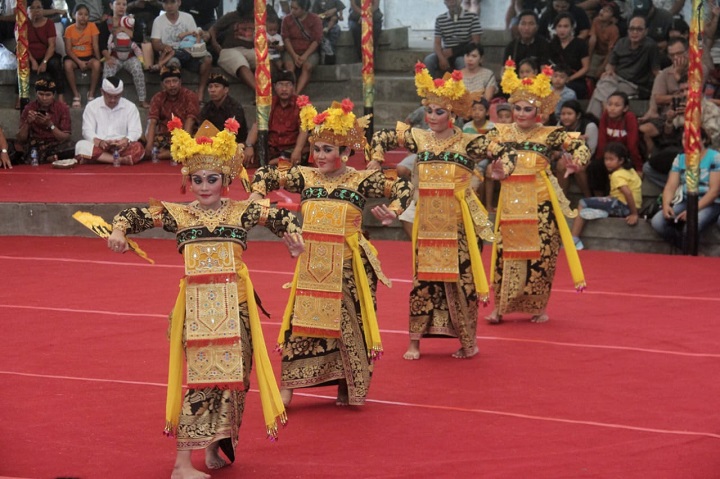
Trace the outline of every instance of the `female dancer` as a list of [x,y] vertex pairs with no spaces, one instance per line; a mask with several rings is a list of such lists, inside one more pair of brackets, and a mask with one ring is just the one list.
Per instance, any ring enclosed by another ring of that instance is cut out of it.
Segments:
[[391,197],[391,204],[374,207],[371,212],[385,224],[390,224],[411,200],[411,185],[406,179],[387,180],[382,172],[375,170],[357,170],[345,164],[353,151],[364,152],[366,148],[365,132],[367,117],[357,119],[352,112],[353,104],[347,98],[341,103],[334,102],[328,110],[319,114],[304,95],[298,98],[302,129],[309,131],[315,167],[295,166],[262,167],[257,170],[253,181],[251,198],[261,198],[269,191],[281,188],[301,194],[303,226],[307,249],[298,261],[290,295],[278,341],[282,349],[282,368],[281,391],[285,405],[289,403],[296,388],[338,384],[337,405],[363,405],[368,392],[374,361],[382,351],[375,309],[375,293],[378,279],[389,286],[389,281],[382,273],[375,249],[362,234],[362,214],[367,198]]
[[[549,319],[546,309],[554,276],[556,261],[561,239],[567,255],[576,288],[583,289],[586,283],[564,214],[573,218],[578,212],[570,210],[568,202],[550,170],[551,151],[562,149],[571,155],[563,158],[566,174],[574,173],[589,161],[590,152],[582,140],[573,139],[560,127],[546,127],[537,121],[541,114],[553,111],[557,100],[552,94],[550,83],[552,70],[547,67],[536,77],[521,80],[516,74],[514,61],[508,60],[501,84],[503,91],[511,94],[509,101],[513,106],[514,123],[507,125],[496,125],[496,129],[487,134],[496,141],[513,146],[517,151],[517,162],[511,175],[506,177],[500,195],[495,228],[499,235],[493,249],[494,270],[491,279],[495,294],[495,310],[486,318],[489,323],[500,323],[504,314],[519,311],[531,314],[533,322],[543,322]],[[499,163],[494,169],[500,177],[504,174]]]
[[457,71],[443,79],[433,81],[423,63],[417,63],[416,68],[415,84],[426,108],[426,122],[431,130],[421,130],[399,122],[395,130],[384,130],[376,133],[372,142],[373,161],[382,162],[386,151],[401,146],[418,155],[415,170],[418,182],[418,195],[413,226],[414,277],[410,300],[410,344],[403,358],[410,360],[420,359],[420,337],[440,335],[460,338],[461,348],[452,355],[456,358],[470,358],[478,352],[475,334],[477,325],[478,301],[486,302],[488,298],[488,286],[481,260],[478,237],[489,241],[493,240],[493,232],[485,209],[470,186],[475,163],[488,156],[498,161],[507,175],[511,171],[514,158],[513,150],[490,141],[483,135],[464,134],[454,123],[454,116],[467,117],[471,99],[464,85],[461,72]]
[[[254,226],[263,225],[278,235],[283,235],[292,257],[298,256],[304,249],[298,221],[293,214],[249,201],[232,201],[221,196],[243,167],[235,139],[238,123],[233,119],[228,120],[220,134],[209,122],[203,123],[195,140],[183,130],[180,119],[170,121],[173,158],[182,164],[183,186],[188,179],[197,200],[189,204],[156,202],[145,208],[130,208],[119,213],[113,220],[113,231],[108,240],[109,249],[121,253],[128,249],[126,235],[157,227],[176,233],[178,247],[184,258],[186,272],[171,319],[170,334],[170,359],[166,416],[166,435],[177,435],[177,456],[172,475],[172,479],[207,478],[211,476],[194,469],[191,460],[192,449],[204,449],[207,468],[216,469],[228,464],[219,454],[219,449],[233,462],[251,369],[254,362],[268,436],[277,436],[277,419],[285,422],[285,413],[269,361],[261,329],[253,287],[241,255],[247,246],[247,232]],[[188,392],[181,398],[183,347],[186,357]]]

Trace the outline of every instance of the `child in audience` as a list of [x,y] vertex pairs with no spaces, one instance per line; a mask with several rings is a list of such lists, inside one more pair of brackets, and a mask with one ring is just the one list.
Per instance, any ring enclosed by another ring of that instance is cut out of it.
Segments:
[[[492,172],[490,168],[490,160],[486,158],[476,163],[471,181],[471,185],[488,209],[492,207],[492,199],[493,189],[492,185],[485,189],[485,184],[493,182],[490,176]],[[463,128],[463,132],[476,135],[479,134],[485,134],[489,130],[495,127],[494,123],[488,119],[487,114],[489,105],[487,100],[483,97],[476,96],[473,100],[472,109],[472,121],[467,123]]]
[[570,88],[566,86],[571,71],[565,65],[557,65],[554,69],[551,79],[552,90],[558,95],[560,99],[557,104],[554,112],[556,121],[559,120],[562,106],[566,101],[577,100],[576,92]]
[[93,100],[101,74],[101,70],[99,42],[99,30],[95,23],[89,22],[89,8],[83,4],[78,4],[75,9],[74,16],[76,23],[69,26],[64,33],[66,56],[64,62],[65,74],[73,94],[72,108],[77,109],[82,107],[80,95],[77,86],[74,69],[79,69],[85,75],[90,70],[90,84],[87,96],[88,101]]
[[489,103],[485,98],[474,98],[472,105],[472,121],[465,124],[463,128],[463,133],[480,134],[485,134],[489,130],[495,127],[494,123],[488,119],[487,113],[488,115]]
[[322,20],[323,28],[323,39],[320,48],[323,58],[323,63],[327,65],[335,64],[336,49],[341,30],[338,23],[342,18],[342,13],[346,6],[339,0],[315,0],[311,8],[311,12],[319,15]]
[[128,60],[132,53],[142,62],[144,62],[144,57],[141,48],[132,39],[135,23],[134,17],[125,15],[120,19],[120,27],[114,35],[112,32],[108,39],[108,50],[113,50],[116,54],[117,58],[122,61]]
[[622,143],[612,142],[606,145],[604,152],[604,163],[609,174],[610,192],[609,196],[582,198],[578,204],[579,216],[574,219],[571,232],[577,249],[581,250],[585,248],[580,238],[585,221],[610,217],[626,218],[626,223],[632,227],[638,223],[638,207],[641,203],[642,199],[641,185],[642,181],[633,166],[628,149]]
[[496,119],[495,123],[504,124],[510,124],[513,122],[512,113],[512,106],[508,103],[501,103],[496,106]]
[[266,21],[266,27],[268,47],[268,52],[271,66],[275,71],[279,71],[283,70],[282,65],[282,53],[284,50],[284,44],[281,36],[279,32],[280,25],[278,17],[268,17]]

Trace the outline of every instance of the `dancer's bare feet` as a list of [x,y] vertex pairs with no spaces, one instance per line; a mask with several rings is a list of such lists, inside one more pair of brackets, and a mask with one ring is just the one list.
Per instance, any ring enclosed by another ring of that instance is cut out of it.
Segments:
[[546,322],[550,319],[548,315],[544,312],[543,313],[536,315],[531,318],[531,322],[536,323],[541,323]]
[[407,360],[416,360],[420,359],[419,340],[410,340],[410,342],[407,350],[402,357]]
[[486,321],[491,324],[500,324],[502,321],[502,316],[498,313],[497,309],[494,309],[491,313],[491,314],[485,317]]
[[468,355],[463,348],[460,348],[459,350],[452,354],[453,359],[454,358],[461,359],[468,359],[478,354],[479,350],[478,346],[476,345],[475,345],[472,352]]
[[349,397],[348,388],[346,380],[340,380],[338,384],[338,392],[336,400],[336,406],[347,406],[349,403]]
[[191,459],[191,451],[177,451],[176,461],[171,475],[171,479],[210,479],[210,475],[195,469],[192,464]]
[[281,388],[280,391],[281,398],[284,406],[286,407],[290,405],[293,395],[293,389]]
[[205,450],[205,460],[206,466],[210,469],[219,469],[229,464],[219,455],[219,442],[216,441],[208,446]]

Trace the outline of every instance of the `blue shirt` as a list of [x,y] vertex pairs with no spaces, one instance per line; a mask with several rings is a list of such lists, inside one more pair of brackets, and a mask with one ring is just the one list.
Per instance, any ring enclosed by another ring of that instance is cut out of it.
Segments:
[[[707,149],[705,154],[700,161],[700,170],[698,182],[698,194],[701,196],[708,192],[711,173],[720,172],[720,152],[712,149]],[[678,172],[680,176],[680,183],[684,197],[687,193],[686,174],[686,157],[684,153],[677,155],[672,165],[671,172]],[[720,196],[713,201],[720,204]]]

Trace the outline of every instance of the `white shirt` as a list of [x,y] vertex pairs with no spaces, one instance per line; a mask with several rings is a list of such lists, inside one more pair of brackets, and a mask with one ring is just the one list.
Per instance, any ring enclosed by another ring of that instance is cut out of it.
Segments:
[[95,138],[110,140],[127,138],[131,141],[137,141],[142,133],[142,127],[139,112],[135,104],[124,98],[121,98],[115,108],[111,109],[105,104],[104,98],[100,96],[87,104],[84,111],[82,122],[82,135],[85,140],[91,141]]
[[189,31],[197,31],[197,26],[195,21],[191,14],[180,11],[177,21],[172,24],[165,14],[158,16],[153,22],[151,37],[153,39],[159,39],[163,44],[171,46],[177,50],[180,43],[179,35]]

